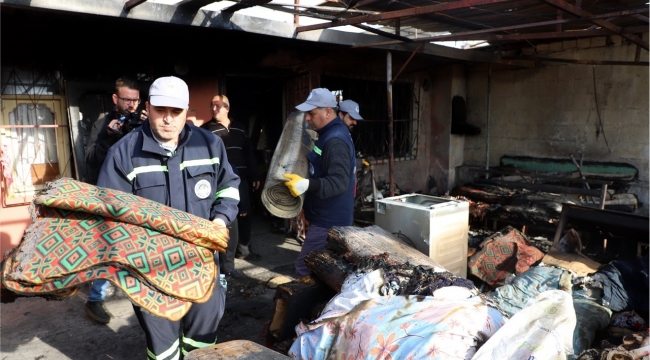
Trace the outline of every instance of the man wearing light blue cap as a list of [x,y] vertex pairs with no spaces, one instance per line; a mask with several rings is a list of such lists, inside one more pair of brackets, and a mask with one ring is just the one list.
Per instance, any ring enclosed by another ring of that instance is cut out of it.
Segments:
[[344,122],[338,117],[336,112],[337,102],[332,92],[324,88],[318,88],[312,90],[306,101],[295,108],[305,112],[305,120],[319,136],[312,151],[307,156],[309,167],[310,179],[305,179],[296,174],[285,174],[284,177],[288,179],[285,184],[289,189],[292,195],[296,197],[305,194],[303,206],[304,215],[309,225],[301,251],[295,263],[296,276],[301,277],[311,273],[307,267],[304,260],[306,255],[311,252],[325,247],[328,230],[333,226],[347,226],[352,225],[353,221],[355,179],[354,174],[356,160],[354,146],[348,129]]
[[339,108],[338,115],[349,129],[352,131],[353,127],[357,125],[357,120],[364,120],[361,116],[359,112],[359,104],[354,101],[350,100],[344,100],[339,103]]

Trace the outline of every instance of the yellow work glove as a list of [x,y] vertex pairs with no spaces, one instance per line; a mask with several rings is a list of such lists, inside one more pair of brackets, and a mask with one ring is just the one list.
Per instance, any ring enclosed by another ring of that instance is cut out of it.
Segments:
[[309,180],[305,179],[298,175],[294,174],[284,174],[283,176],[287,179],[284,184],[288,187],[291,193],[295,197],[297,197],[304,193],[308,188],[309,184]]
[[370,167],[370,163],[365,159],[362,159],[362,164],[366,167]]

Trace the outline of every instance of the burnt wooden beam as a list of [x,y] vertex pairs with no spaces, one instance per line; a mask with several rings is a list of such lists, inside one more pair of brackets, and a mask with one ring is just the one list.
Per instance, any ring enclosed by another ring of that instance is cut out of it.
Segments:
[[411,245],[391,233],[376,225],[362,228],[351,226],[336,226],[331,228],[328,232],[328,240],[326,248],[340,255],[349,262],[355,263],[372,258],[383,258],[387,262],[391,264],[402,264],[409,263],[415,266],[422,266],[426,268],[434,268],[438,271],[445,270],[437,262],[421,252]]
[[[621,32],[622,28],[605,20],[599,19],[590,19],[591,22],[604,28],[617,35],[619,35],[632,42],[642,47],[647,50],[650,48],[647,41],[644,41],[636,35]],[[592,14],[578,7],[563,0],[540,0],[550,5],[570,13],[576,16],[585,17],[593,16]]]
[[267,347],[286,353],[296,336],[295,327],[302,321],[310,322],[319,316],[314,313],[314,309],[318,304],[327,302],[336,295],[336,292],[323,282],[314,276],[308,275],[288,283],[282,284],[277,287],[274,299],[274,309],[273,316],[268,328],[267,337]]
[[[471,36],[483,34],[489,34],[499,32],[512,31],[529,28],[545,26],[549,26],[580,21],[589,21],[594,19],[598,19],[648,13],[648,8],[641,8],[630,10],[620,11],[586,17],[569,19],[553,20],[524,24],[515,25],[470,31],[454,33],[454,34],[426,37],[410,40],[414,42],[449,41],[460,40],[484,40],[487,38],[479,37],[471,38]],[[398,44],[400,42],[394,41],[389,41],[370,44],[359,45],[353,47],[364,47],[388,45]],[[636,29],[647,31],[647,26],[645,27],[633,27]],[[603,32],[606,36],[610,32]],[[516,36],[521,34],[512,34]],[[552,34],[559,34],[557,33],[549,33]]]
[[346,263],[339,257],[335,255],[332,251],[326,250],[315,250],[306,255],[305,262],[308,268],[322,281],[337,293],[341,291],[341,287],[348,275]]
[[572,194],[576,194],[588,196],[600,196],[600,190],[596,189],[591,190],[582,188],[578,188],[543,184],[532,184],[508,181],[489,179],[477,179],[475,182],[479,184],[487,184],[501,186],[511,188],[515,188],[554,193]]
[[508,2],[513,0],[463,0],[419,7],[387,12],[380,14],[359,16],[348,19],[336,21],[329,23],[309,25],[296,28],[296,32],[301,32],[328,28],[340,26],[360,24],[366,22],[371,22],[395,19],[399,18],[424,15],[432,13],[466,8]]
[[124,8],[127,12],[131,9],[147,1],[148,0],[129,0],[124,4]]

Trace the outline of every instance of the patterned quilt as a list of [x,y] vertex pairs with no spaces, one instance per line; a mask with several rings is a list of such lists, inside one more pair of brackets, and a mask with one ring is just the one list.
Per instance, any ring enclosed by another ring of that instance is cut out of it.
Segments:
[[505,322],[500,313],[486,304],[477,296],[468,296],[468,289],[453,287],[448,289],[458,293],[450,297],[424,296],[385,296],[372,298],[361,302],[345,314],[316,320],[308,325],[297,327],[298,336],[287,354],[294,359],[420,359],[447,359],[459,360],[470,359],[479,345],[496,333]]
[[212,222],[143,198],[114,190],[97,187],[70,179],[61,179],[49,184],[49,189],[35,198],[32,208],[33,223],[27,230],[21,242],[4,263],[2,271],[3,285],[8,289],[19,294],[51,297],[56,294],[74,294],[69,290],[83,283],[98,279],[106,279],[116,285],[136,304],[156,315],[173,320],[180,319],[189,309],[192,302],[202,302],[208,299],[214,288],[217,266],[214,262],[214,250],[225,251],[229,233]]
[[495,233],[486,239],[480,244],[481,250],[472,256],[468,261],[468,266],[471,273],[491,286],[495,287],[503,285],[506,278],[512,275],[518,275],[524,272],[543,258],[544,253],[542,252],[529,242],[525,235],[509,225],[500,231]]

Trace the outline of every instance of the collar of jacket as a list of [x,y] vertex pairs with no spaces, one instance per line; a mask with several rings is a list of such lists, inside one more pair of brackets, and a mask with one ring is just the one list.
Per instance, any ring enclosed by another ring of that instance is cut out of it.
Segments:
[[[161,147],[154,137],[150,126],[149,121],[145,121],[141,127],[143,135],[143,145],[142,149],[145,151],[165,156],[167,156],[167,152]],[[183,128],[180,135],[178,144],[176,150],[177,151],[186,144],[189,140],[193,132],[192,128],[186,123]]]
[[337,123],[343,124],[344,125],[343,121],[337,116],[336,118],[332,120],[332,121],[322,128],[318,130],[315,131],[320,135],[324,134],[327,131]]

